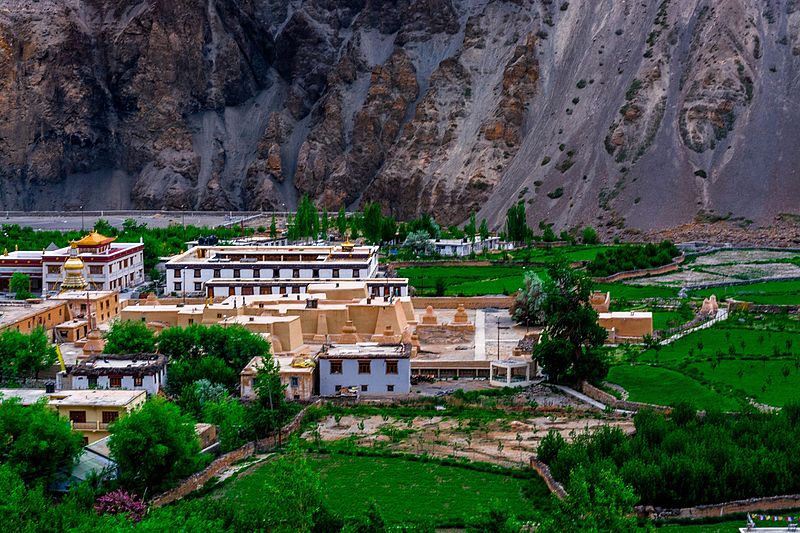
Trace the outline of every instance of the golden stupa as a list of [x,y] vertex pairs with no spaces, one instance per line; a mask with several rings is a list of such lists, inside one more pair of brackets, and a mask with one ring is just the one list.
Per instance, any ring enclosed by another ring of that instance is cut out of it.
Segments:
[[61,291],[74,290],[84,290],[89,286],[83,275],[84,268],[84,264],[78,255],[77,246],[77,242],[71,242],[70,255],[63,266],[64,279],[61,285]]

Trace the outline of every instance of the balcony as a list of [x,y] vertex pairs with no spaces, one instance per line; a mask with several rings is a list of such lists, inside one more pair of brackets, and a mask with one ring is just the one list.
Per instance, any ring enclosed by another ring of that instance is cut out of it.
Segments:
[[72,421],[72,428],[76,430],[83,431],[97,431],[99,428],[99,423],[95,421],[91,422],[76,422]]

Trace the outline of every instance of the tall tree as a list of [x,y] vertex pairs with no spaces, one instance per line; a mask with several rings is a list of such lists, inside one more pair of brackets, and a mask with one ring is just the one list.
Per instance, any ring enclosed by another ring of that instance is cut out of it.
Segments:
[[148,491],[150,495],[166,489],[179,480],[193,473],[203,466],[205,459],[199,454],[200,448],[193,421],[187,415],[182,415],[178,406],[158,397],[152,397],[140,408],[114,422],[110,428],[111,436],[109,442],[111,453],[119,468],[119,479],[122,486],[141,495]]
[[29,406],[23,406],[16,397],[0,402],[0,464],[6,464],[17,473],[27,485],[40,483],[47,484],[55,479],[59,469],[70,466],[82,450],[83,437],[72,430],[69,421],[59,417],[58,413],[47,406],[46,399]]
[[482,219],[479,230],[479,233],[482,240],[486,240],[489,236],[490,233],[488,228],[488,224],[486,220],[487,219]]
[[276,239],[277,237],[277,225],[275,216],[273,213],[271,220],[271,222],[269,228],[269,234],[271,239]]
[[11,292],[15,293],[15,299],[19,300],[23,300],[33,297],[30,291],[31,285],[30,276],[21,272],[14,272],[9,281],[9,287]]
[[608,366],[598,349],[604,343],[607,336],[606,331],[597,323],[598,315],[589,303],[593,285],[591,279],[582,272],[572,269],[562,256],[550,264],[547,271],[548,277],[544,285],[545,298],[544,302],[545,330],[541,341],[534,349],[534,356],[552,381],[558,382],[568,380],[578,381],[583,380],[595,381],[603,378],[607,374]]
[[525,273],[524,282],[524,286],[518,293],[510,309],[510,313],[517,323],[529,326],[540,324],[544,316],[544,305],[545,295],[543,282],[535,272],[529,271]]
[[521,201],[508,209],[506,215],[506,233],[508,240],[516,242],[522,242],[530,240],[531,231],[527,224],[524,201]]
[[326,240],[328,239],[329,227],[330,222],[327,207],[323,207],[323,210],[320,221],[320,237]]
[[348,227],[348,223],[346,214],[344,206],[341,206],[337,216],[336,223],[336,227],[339,234],[340,239],[344,239]]
[[128,320],[116,320],[111,327],[106,335],[106,344],[104,348],[104,353],[114,354],[151,353],[155,352],[156,343],[154,335],[144,322]]
[[0,381],[11,381],[18,382],[26,378],[36,378],[38,373],[53,366],[57,359],[55,348],[49,344],[47,334],[43,328],[37,328],[28,335],[14,330],[8,330],[0,333]]
[[474,244],[476,240],[476,234],[477,230],[476,223],[476,216],[474,212],[470,216],[468,223],[464,227],[464,231],[465,235],[469,238],[472,243]]
[[[610,470],[602,470],[599,475],[599,479],[590,483],[583,469],[578,469],[571,477],[567,487],[567,496],[562,500],[557,500],[554,510],[546,515],[537,529],[537,533],[558,533],[568,531],[576,531],[598,533],[610,533],[641,532],[633,512],[633,506],[638,500],[632,488],[624,483],[622,479]],[[653,531],[650,527],[643,531]]]
[[383,217],[380,204],[373,202],[365,205],[362,216],[363,235],[370,243],[379,244],[381,240],[381,234]]

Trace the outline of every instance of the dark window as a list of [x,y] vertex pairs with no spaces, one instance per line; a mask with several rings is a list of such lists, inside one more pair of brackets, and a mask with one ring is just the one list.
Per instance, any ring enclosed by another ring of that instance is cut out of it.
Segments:
[[298,269],[293,269],[292,277],[295,278],[299,278],[300,276],[300,270]]
[[201,276],[201,269],[194,269],[194,277],[196,278],[200,278]]
[[387,392],[394,392],[394,385],[387,385]]
[[290,384],[291,388],[298,388],[299,386],[299,378],[296,376],[291,376],[290,379]]
[[117,420],[120,414],[116,411],[102,411],[102,424],[109,424]]
[[260,278],[260,273],[261,273],[260,269],[253,269],[253,277],[256,278]]
[[339,392],[341,389],[341,385],[335,385],[334,389],[335,389],[336,392]]
[[239,269],[234,269],[233,272],[233,276],[234,278],[238,278],[241,277],[241,270]]
[[368,385],[364,384],[366,385],[361,385],[361,391],[363,392],[367,392],[368,390]]
[[[139,376],[135,376],[137,377],[134,377],[134,386],[140,387],[143,386],[143,377]],[[191,320],[190,318],[190,322],[194,322]]]
[[74,423],[86,423],[86,411],[69,411],[69,419]]
[[221,270],[219,269],[214,269],[213,273],[213,277],[216,278],[220,278],[221,276]]
[[199,282],[195,282],[194,285],[194,290],[197,291],[201,291],[202,289],[202,284]]
[[386,374],[398,374],[398,361],[394,360],[387,360],[386,363]]
[[112,376],[109,378],[110,388],[121,388],[122,384],[121,385],[122,378],[119,376]]
[[371,372],[371,361],[369,360],[360,360],[362,361],[358,361],[358,373],[361,374],[370,374]]
[[330,373],[333,374],[342,374],[342,361],[340,360],[331,360],[330,363]]

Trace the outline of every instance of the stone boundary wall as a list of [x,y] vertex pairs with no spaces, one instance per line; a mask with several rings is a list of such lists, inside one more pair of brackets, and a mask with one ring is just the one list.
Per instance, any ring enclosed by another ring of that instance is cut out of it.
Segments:
[[457,309],[460,303],[466,309],[476,309],[493,308],[506,309],[510,308],[514,301],[515,296],[477,296],[475,297],[412,297],[412,303],[415,309],[423,309],[430,306],[436,309]]
[[552,475],[548,465],[537,459],[532,455],[530,458],[530,467],[543,479],[551,493],[558,497],[560,499],[564,499],[567,495],[567,494],[562,484],[555,480]]
[[764,277],[745,280],[732,280],[724,282],[711,282],[692,284],[685,287],[688,290],[699,290],[713,288],[719,288],[733,286],[744,286],[758,283],[773,282],[800,281],[800,277],[796,276],[789,276],[787,277]]
[[643,409],[648,409],[660,412],[670,412],[671,408],[664,406],[624,400],[620,400],[608,393],[586,382],[582,382],[581,387],[581,391],[586,395],[595,400],[618,409],[632,411],[637,411]]
[[683,254],[673,259],[672,263],[658,267],[646,269],[619,272],[606,277],[596,277],[592,279],[596,283],[611,283],[623,280],[659,275],[678,270],[679,266],[684,262],[686,256]]
[[695,518],[719,517],[730,514],[738,513],[793,509],[800,507],[800,494],[783,495],[732,501],[716,504],[709,504],[686,508],[669,509],[657,508],[650,506],[636,506],[634,510],[638,516],[656,519]]
[[241,447],[218,457],[203,470],[194,474],[185,480],[178,486],[153,498],[150,503],[154,507],[160,507],[182,498],[205,485],[208,481],[236,462],[249,457],[257,453],[261,453],[272,450],[284,441],[299,428],[309,407],[320,405],[322,400],[318,400],[304,408],[286,425],[275,435],[256,441],[249,442]]

